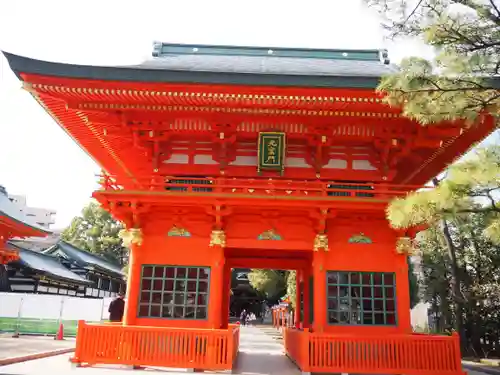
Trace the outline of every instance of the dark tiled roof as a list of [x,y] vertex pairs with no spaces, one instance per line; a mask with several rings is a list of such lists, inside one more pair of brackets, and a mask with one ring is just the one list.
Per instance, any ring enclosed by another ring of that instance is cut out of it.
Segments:
[[82,266],[89,266],[96,267],[106,272],[106,271],[123,277],[124,275],[120,266],[105,259],[101,257],[74,246],[64,241],[60,240],[57,244],[44,251],[45,254],[54,254],[58,250],[62,251],[69,258]]
[[37,252],[15,245],[9,243],[10,247],[18,251],[19,255],[19,260],[15,261],[24,266],[32,269],[47,276],[79,284],[91,284],[91,282],[81,277],[68,269],[60,263],[57,257]]
[[375,88],[381,76],[395,72],[396,68],[388,63],[386,52],[375,50],[335,50],[315,49],[244,47],[170,44],[156,43],[153,59],[136,66],[105,67],[76,65],[46,62],[5,53],[11,67],[18,76],[22,73],[28,73],[61,77],[124,81],[229,84],[286,86],[337,87],[358,87]]
[[177,56],[167,56],[147,61],[136,67],[144,69],[175,70],[179,71],[233,73],[271,75],[316,76],[380,77],[398,70],[392,65],[385,65],[379,61],[374,61],[310,58],[277,57],[261,56],[227,56],[205,55],[179,55]]

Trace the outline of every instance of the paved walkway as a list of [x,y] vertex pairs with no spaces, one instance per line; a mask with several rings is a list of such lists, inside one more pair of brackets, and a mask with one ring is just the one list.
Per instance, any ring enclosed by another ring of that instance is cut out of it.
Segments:
[[241,374],[297,375],[301,374],[297,367],[285,356],[283,346],[281,342],[276,340],[270,335],[265,333],[263,329],[255,327],[243,327],[240,338],[240,352],[236,368],[232,373]]
[[0,335],[0,360],[7,358],[24,356],[48,351],[69,348],[73,348],[75,344],[75,339],[68,339],[61,341],[54,340],[53,337],[38,337],[22,336],[18,338],[12,338],[12,335]]
[[[242,327],[240,342],[240,352],[236,368],[232,373],[244,375],[300,375],[300,371],[296,367],[284,354],[282,343],[274,338],[266,328],[248,327]],[[125,375],[132,372],[153,373],[168,375],[175,375],[186,374],[185,370],[163,369],[132,370],[127,368],[115,366],[103,367],[75,368],[69,363],[70,354],[53,357],[0,367],[0,375],[43,375],[47,374],[54,375]],[[484,373],[473,371],[466,371],[471,375],[484,375]]]

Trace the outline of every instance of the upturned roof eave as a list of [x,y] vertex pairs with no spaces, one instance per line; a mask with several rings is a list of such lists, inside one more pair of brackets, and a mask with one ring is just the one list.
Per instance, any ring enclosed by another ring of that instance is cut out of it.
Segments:
[[7,218],[17,224],[28,228],[36,233],[37,234],[28,233],[30,234],[24,234],[18,235],[15,237],[45,237],[52,233],[51,231],[47,230],[44,229],[40,227],[36,227],[30,224],[16,218],[1,210],[0,211],[0,216],[3,216]]
[[203,71],[156,69],[134,66],[111,67],[82,65],[50,62],[29,58],[2,51],[14,73],[23,81],[22,74],[29,74],[52,77],[94,80],[157,83],[211,84],[232,85],[265,86],[334,88],[355,88],[374,89],[378,86],[381,76],[346,75],[321,75],[267,74]]

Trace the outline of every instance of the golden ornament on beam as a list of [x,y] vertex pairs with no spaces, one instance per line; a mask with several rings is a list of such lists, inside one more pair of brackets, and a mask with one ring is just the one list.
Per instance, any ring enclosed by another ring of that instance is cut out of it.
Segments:
[[224,231],[222,230],[212,230],[210,240],[210,247],[216,246],[225,247],[226,245],[226,235]]
[[318,251],[321,249],[323,249],[325,251],[329,251],[328,238],[327,234],[323,234],[325,233],[321,234],[317,234],[315,237],[314,244],[314,251]]
[[398,254],[405,254],[410,256],[415,254],[416,251],[415,246],[411,238],[409,237],[400,237],[397,239],[396,246],[396,250]]
[[277,233],[274,229],[270,229],[263,232],[259,235],[257,239],[260,240],[282,240],[281,234]]
[[133,244],[140,246],[142,245],[143,238],[142,234],[142,230],[139,228],[133,228],[129,229],[121,229],[118,235],[121,238],[125,247],[129,247]]

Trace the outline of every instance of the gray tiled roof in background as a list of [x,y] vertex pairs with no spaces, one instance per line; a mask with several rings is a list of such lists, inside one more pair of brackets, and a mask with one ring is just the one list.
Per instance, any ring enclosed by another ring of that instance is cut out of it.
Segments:
[[18,245],[9,244],[10,247],[18,251],[19,259],[17,262],[27,267],[46,275],[55,277],[56,278],[73,282],[80,284],[91,284],[91,282],[81,277],[68,269],[61,263],[57,257],[26,249]]
[[123,277],[124,274],[120,266],[105,259],[101,257],[76,247],[64,241],[60,240],[57,244],[42,252],[49,255],[55,253],[58,249],[62,252],[67,255],[69,259],[77,262],[80,266],[84,267],[88,266],[100,268],[101,270],[110,272],[118,275]]

